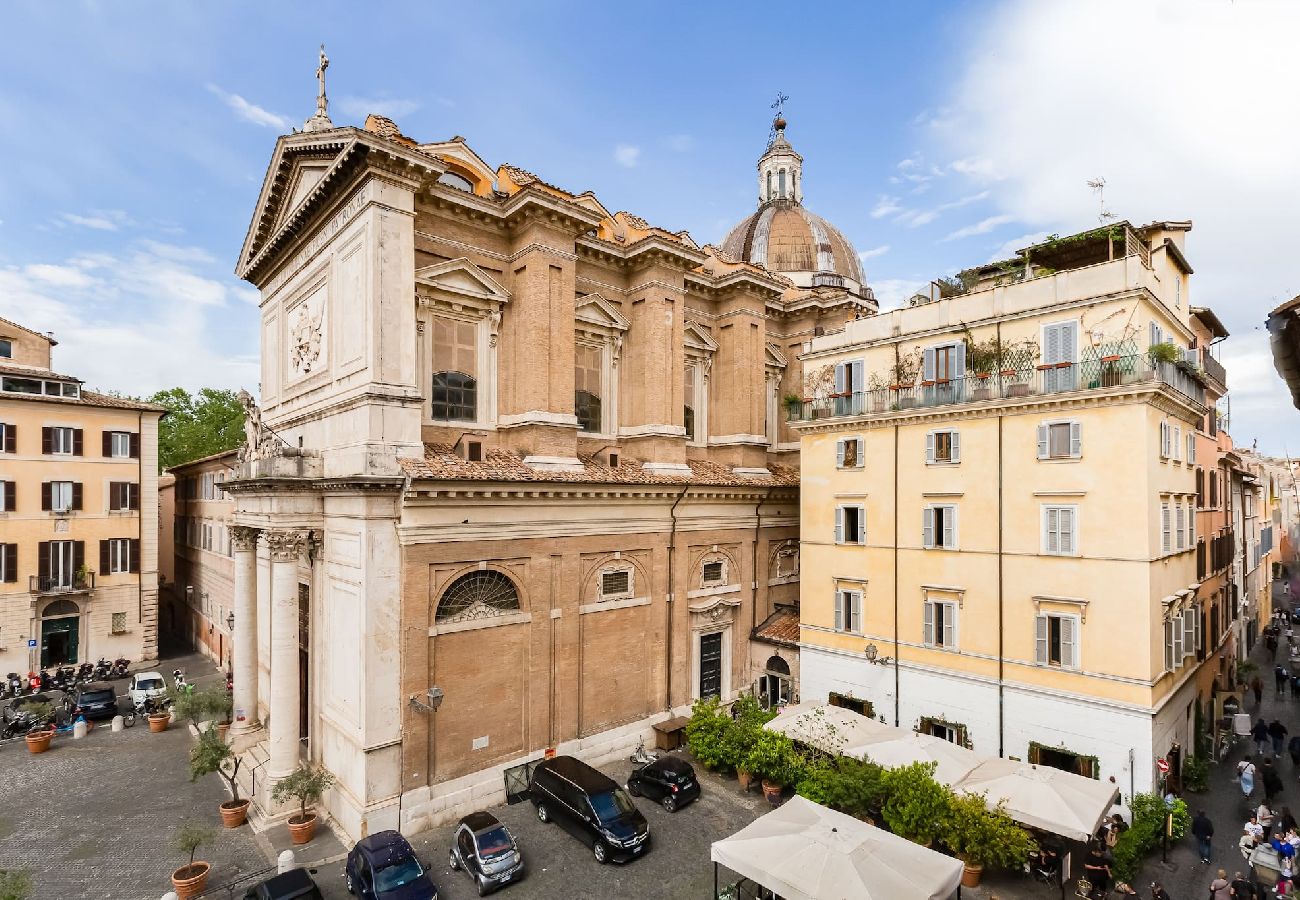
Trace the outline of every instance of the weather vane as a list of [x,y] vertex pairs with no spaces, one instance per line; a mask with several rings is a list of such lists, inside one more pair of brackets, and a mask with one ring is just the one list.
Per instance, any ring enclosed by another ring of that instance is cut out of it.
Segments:
[[769,134],[768,146],[770,147],[775,141],[776,131],[776,121],[783,118],[783,105],[790,97],[782,92],[778,91],[776,99],[770,106],[775,112]]

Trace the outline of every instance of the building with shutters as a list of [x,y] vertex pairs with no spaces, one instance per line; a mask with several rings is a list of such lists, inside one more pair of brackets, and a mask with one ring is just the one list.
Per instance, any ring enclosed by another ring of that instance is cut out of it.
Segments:
[[504,798],[506,775],[552,748],[596,762],[621,757],[697,698],[755,691],[771,702],[796,699],[798,671],[798,442],[782,411],[806,391],[799,354],[808,340],[876,309],[853,247],[802,208],[801,166],[778,123],[759,169],[780,159],[786,178],[760,179],[757,213],[727,239],[734,252],[705,245],[510,165],[489,166],[462,138],[419,143],[382,116],[370,116],[363,128],[335,127],[322,116],[277,143],[236,271],[261,291],[261,399],[249,412],[249,439],[225,488],[232,499],[235,726],[231,733],[259,779],[276,780],[305,756],[329,768],[339,779],[323,804],[348,835],[427,826]]
[[0,319],[0,672],[25,672],[54,665],[126,657],[134,661],[157,658],[157,428],[162,408],[90,391],[77,378],[52,371],[53,338]]
[[1182,251],[1190,223],[1164,222],[1140,227],[1120,223],[1034,245],[1007,259],[935,283],[903,308],[852,322],[840,333],[814,338],[802,358],[807,379],[822,388],[795,410],[793,427],[801,434],[801,699],[847,705],[892,723],[960,741],[978,751],[1116,779],[1124,793],[1151,789],[1158,776],[1156,762],[1175,742],[1192,747],[1201,665],[1214,665],[1228,638],[1222,599],[1203,592],[1197,573],[1196,431],[1213,411],[1207,371],[1189,305],[1190,267]]

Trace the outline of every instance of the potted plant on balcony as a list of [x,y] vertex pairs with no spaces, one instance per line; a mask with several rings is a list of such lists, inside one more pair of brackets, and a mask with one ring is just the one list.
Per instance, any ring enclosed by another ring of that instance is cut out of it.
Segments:
[[54,707],[51,703],[42,701],[23,705],[23,713],[29,716],[35,724],[27,733],[25,737],[27,747],[30,753],[37,754],[46,752],[49,748],[55,732],[55,727],[53,721]]
[[976,341],[969,328],[964,326],[965,356],[967,367],[976,380],[972,393],[972,400],[986,400],[992,397],[991,378],[993,373],[1001,370],[1005,348],[1001,339],[996,333],[985,341]]
[[179,828],[174,837],[173,844],[178,850],[188,855],[188,863],[172,873],[171,880],[177,896],[181,900],[195,897],[203,893],[212,865],[205,861],[195,861],[194,857],[198,847],[211,841],[214,835],[213,829],[194,823],[186,823]]
[[921,353],[917,347],[909,351],[899,351],[890,369],[891,376],[893,380],[892,389],[899,394],[896,402],[899,409],[906,409],[915,406],[916,398],[909,392],[913,391],[921,369]]
[[237,776],[242,761],[224,740],[215,727],[210,726],[202,732],[198,743],[190,751],[191,782],[204,775],[217,773],[226,781],[231,791],[231,800],[220,803],[220,813],[224,827],[229,828],[238,827],[245,823],[249,800],[240,798]]
[[1021,865],[1034,849],[1034,843],[1027,832],[1006,815],[1003,802],[993,809],[988,808],[985,794],[962,793],[953,795],[949,802],[950,811],[943,833],[943,841],[963,863],[965,868],[961,884],[966,887],[978,887],[985,867],[1011,868]]
[[1166,341],[1150,345],[1148,349],[1148,356],[1153,364],[1167,363],[1174,363],[1182,358],[1179,349],[1171,342]]
[[295,798],[299,803],[299,812],[289,817],[288,826],[293,844],[298,845],[309,843],[313,837],[318,816],[315,810],[308,812],[307,804],[319,802],[323,794],[334,782],[334,776],[322,767],[309,763],[301,763],[291,774],[281,779],[272,790],[272,801],[279,803]]
[[786,406],[788,419],[794,419],[798,418],[802,411],[804,400],[805,399],[796,394],[791,393],[785,395],[782,402]]
[[1029,394],[1030,387],[1028,380],[1039,357],[1039,345],[1034,339],[1025,339],[1020,341],[1006,342],[1003,347],[1001,376],[1006,387],[1006,397],[1023,397]]

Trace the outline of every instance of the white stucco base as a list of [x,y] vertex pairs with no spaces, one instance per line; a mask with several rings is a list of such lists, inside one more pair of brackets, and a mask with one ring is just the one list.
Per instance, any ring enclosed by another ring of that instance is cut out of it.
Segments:
[[[1153,791],[1156,777],[1155,758],[1165,754],[1173,740],[1190,748],[1193,725],[1194,679],[1188,677],[1173,697],[1158,709],[1148,709],[1007,682],[1003,689],[1004,746],[999,748],[999,702],[997,682],[942,670],[927,669],[904,663],[898,667],[898,694],[903,699],[896,713],[899,726],[914,729],[923,716],[966,725],[972,749],[981,756],[1027,758],[1030,741],[1098,759],[1101,779],[1113,778],[1126,800],[1132,793]],[[834,652],[805,644],[801,648],[801,701],[824,702],[832,691],[872,702],[875,716],[892,725],[895,720],[895,671],[892,664],[874,665],[861,656]]]

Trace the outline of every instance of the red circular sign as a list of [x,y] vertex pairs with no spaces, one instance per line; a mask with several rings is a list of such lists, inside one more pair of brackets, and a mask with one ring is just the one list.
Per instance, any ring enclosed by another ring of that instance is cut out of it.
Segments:
[[1169,763],[1165,759],[1161,758],[1162,759],[1157,759],[1156,763],[1158,768],[1161,773],[1167,773],[1169,770]]

